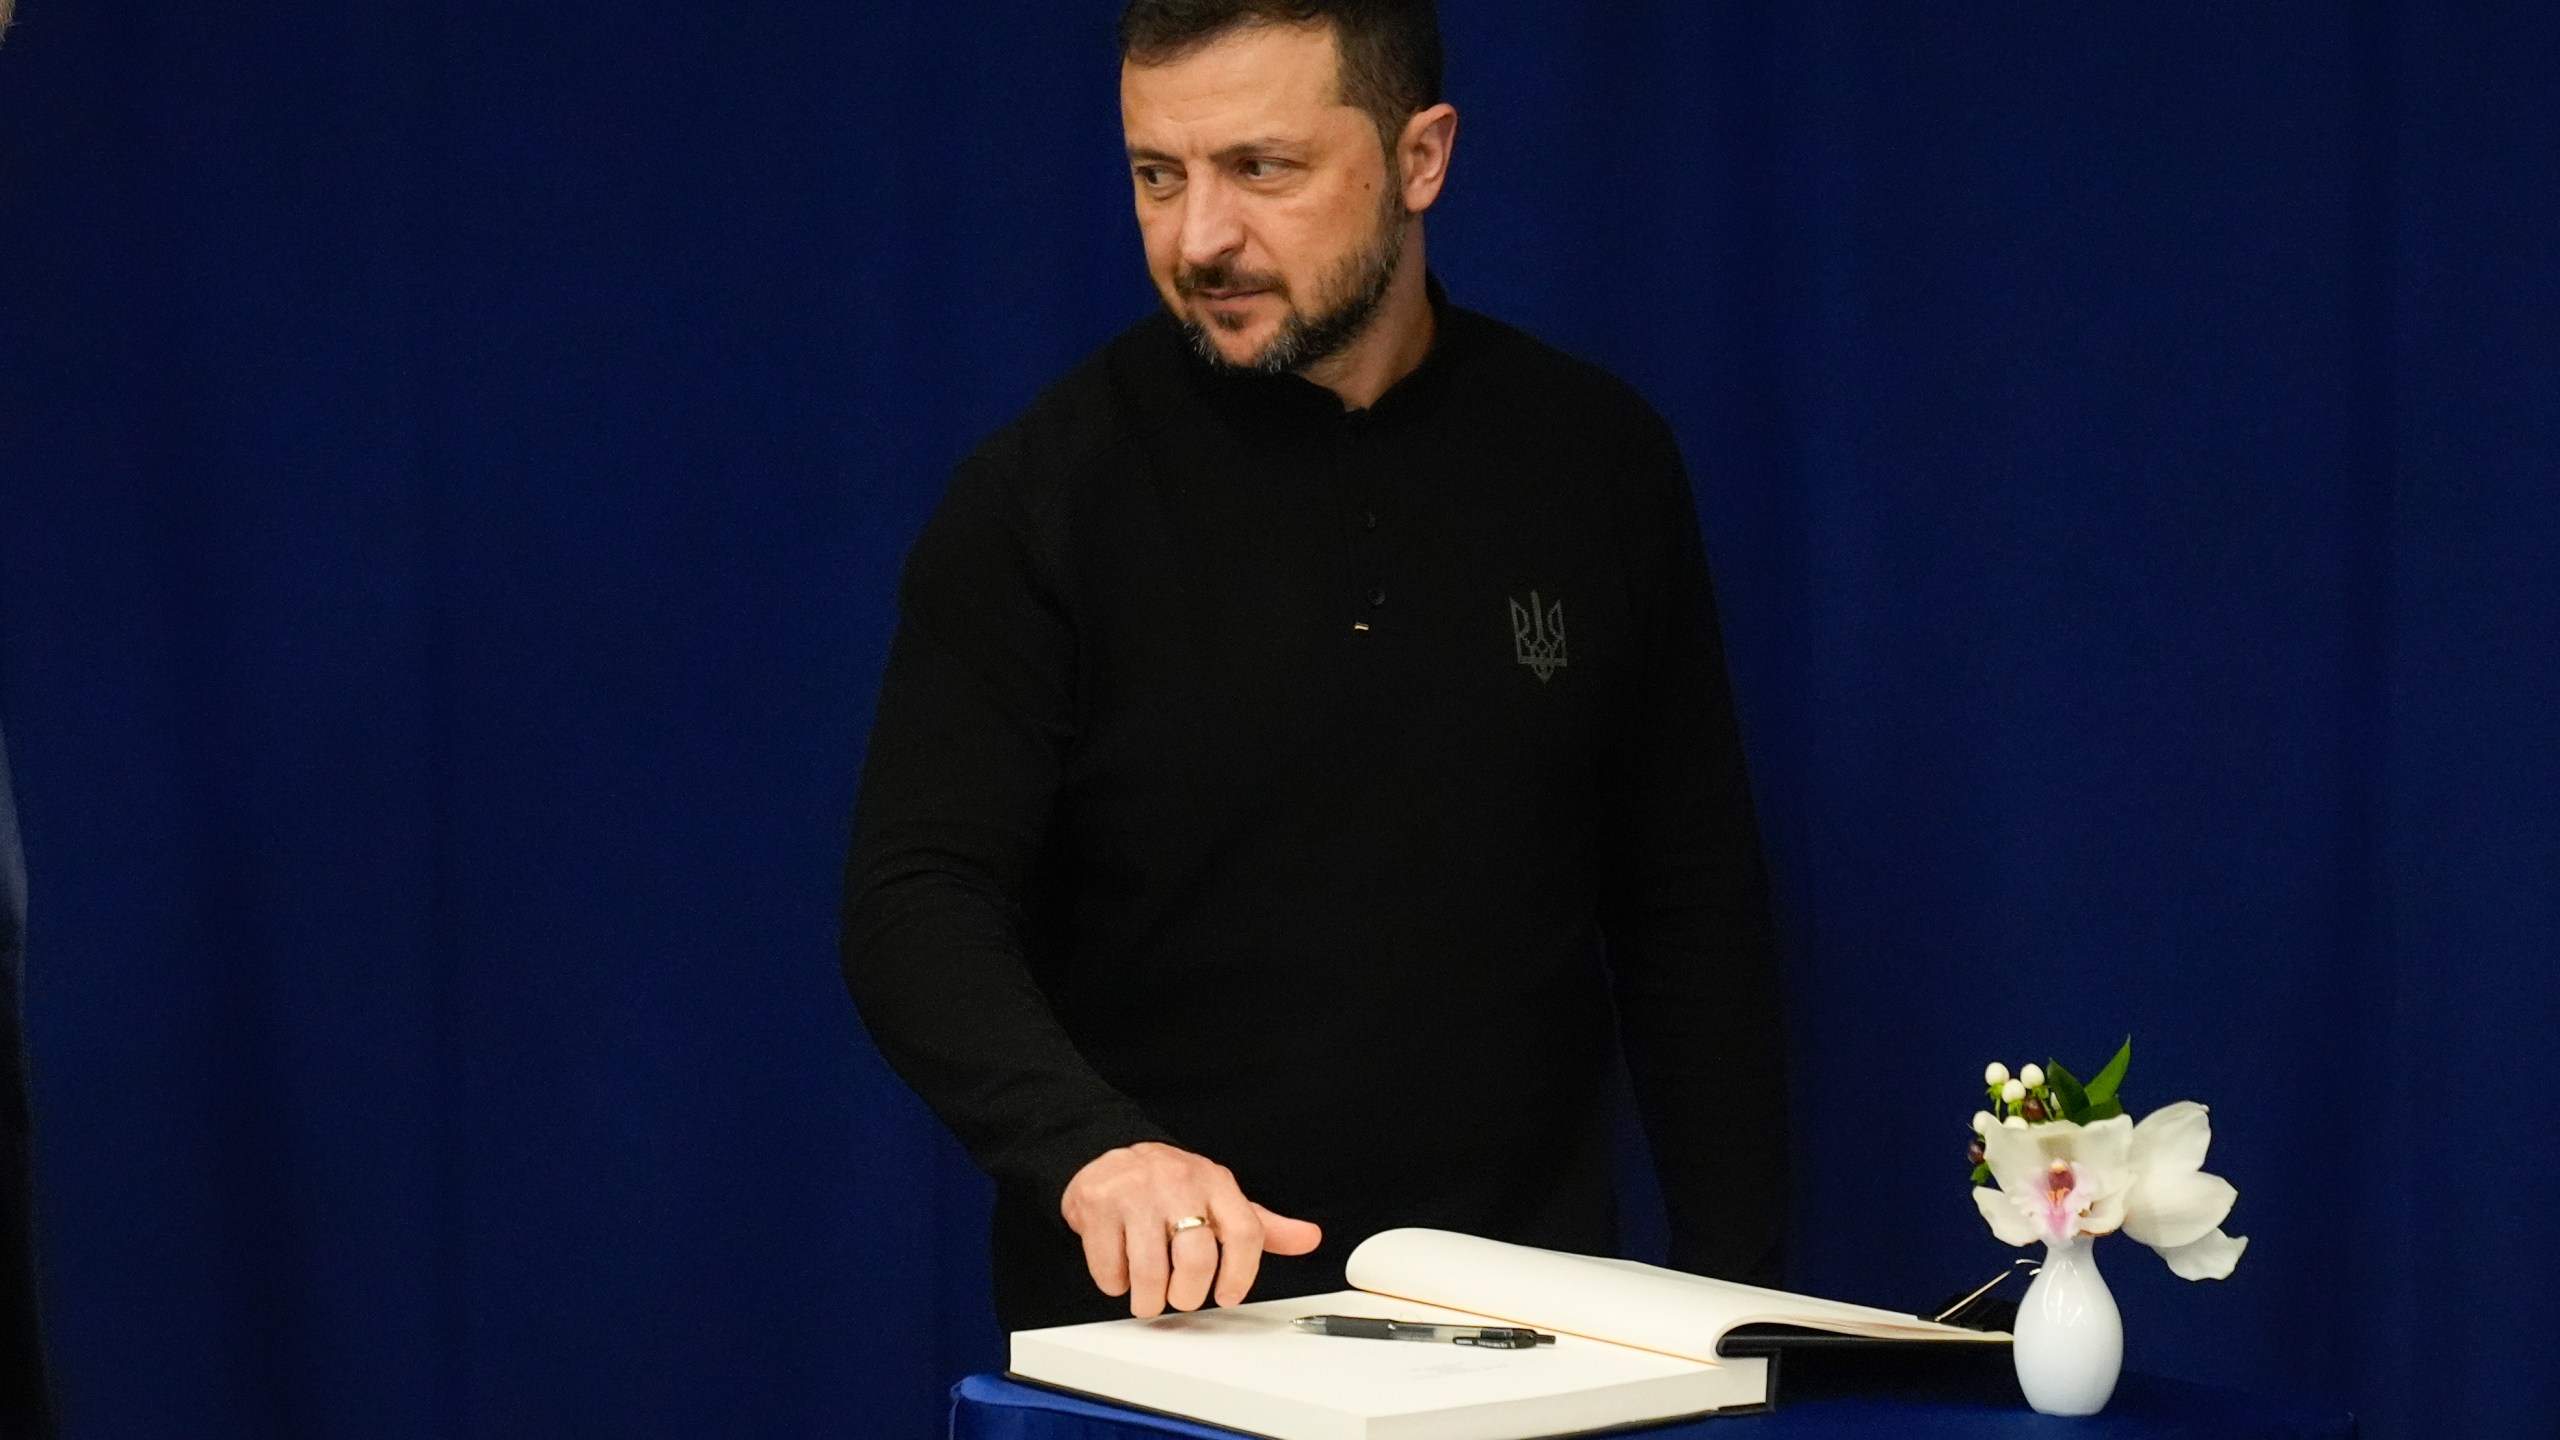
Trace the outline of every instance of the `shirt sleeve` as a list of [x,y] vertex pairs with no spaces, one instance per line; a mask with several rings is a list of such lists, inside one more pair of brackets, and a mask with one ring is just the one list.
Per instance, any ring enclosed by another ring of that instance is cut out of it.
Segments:
[[840,938],[845,981],[872,1039],[892,1069],[924,1099],[1000,1187],[1034,1200],[1051,1217],[1073,1173],[1110,1148],[1170,1137],[1080,1055],[1036,982],[1026,948],[1024,900],[1074,735],[1075,634],[1042,563],[1043,546],[997,469],[975,459],[964,462],[910,555],[901,580],[900,611],[856,804]]
[[1776,1283],[1783,1255],[1787,1147],[1784,1110],[1783,1030],[1768,889],[1712,588],[1685,470],[1668,427],[1648,413],[1633,572],[1648,613],[1645,672],[1631,704],[1627,731],[1606,768],[1610,813],[1602,912],[1628,1069],[1664,1195],[1676,1268],[1756,1283]]

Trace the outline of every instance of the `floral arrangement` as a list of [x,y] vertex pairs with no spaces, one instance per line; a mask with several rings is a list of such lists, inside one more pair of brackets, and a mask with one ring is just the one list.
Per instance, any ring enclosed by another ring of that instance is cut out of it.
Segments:
[[2224,1278],[2231,1274],[2248,1241],[2220,1229],[2238,1196],[2233,1184],[2201,1170],[2211,1138],[2206,1106],[2188,1100],[2172,1103],[2134,1123],[2125,1113],[2119,1090],[2132,1054],[2130,1038],[2102,1070],[2084,1084],[2058,1061],[2025,1065],[2014,1075],[1997,1061],[1983,1072],[1991,1107],[1973,1116],[1974,1200],[1996,1237],[2012,1245],[2068,1245],[2078,1238],[2122,1231],[2157,1252],[2175,1274],[2190,1280]]

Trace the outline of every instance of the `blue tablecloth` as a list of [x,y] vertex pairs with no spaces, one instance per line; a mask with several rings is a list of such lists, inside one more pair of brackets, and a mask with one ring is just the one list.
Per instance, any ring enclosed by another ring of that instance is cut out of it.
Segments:
[[[2079,1420],[2039,1416],[2026,1408],[2010,1381],[2006,1395],[1788,1393],[1781,1384],[1781,1404],[1774,1412],[1676,1423],[1640,1432],[1644,1440],[1749,1440],[1770,1435],[1825,1440],[2005,1440],[2010,1437],[2081,1440],[2354,1440],[2352,1418],[2236,1392],[2128,1373],[2104,1413]],[[967,1377],[954,1388],[950,1440],[1236,1440],[1235,1432],[1139,1412],[988,1375]]]

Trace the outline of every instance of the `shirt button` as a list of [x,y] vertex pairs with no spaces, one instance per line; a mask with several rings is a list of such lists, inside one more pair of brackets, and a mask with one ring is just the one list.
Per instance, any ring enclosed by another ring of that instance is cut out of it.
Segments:
[[1372,607],[1382,607],[1386,601],[1386,594],[1382,587],[1373,587],[1369,594],[1369,602]]
[[1362,517],[1363,528],[1367,530],[1377,529],[1378,521],[1377,517],[1373,511],[1364,511]]

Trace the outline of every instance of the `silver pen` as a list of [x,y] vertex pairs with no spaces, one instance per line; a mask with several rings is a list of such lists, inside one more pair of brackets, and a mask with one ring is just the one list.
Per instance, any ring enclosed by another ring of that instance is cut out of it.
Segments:
[[1528,1349],[1556,1342],[1554,1336],[1526,1328],[1447,1325],[1356,1316],[1318,1315],[1293,1319],[1292,1327],[1308,1333],[1349,1338],[1443,1342],[1483,1348]]

